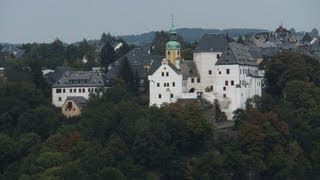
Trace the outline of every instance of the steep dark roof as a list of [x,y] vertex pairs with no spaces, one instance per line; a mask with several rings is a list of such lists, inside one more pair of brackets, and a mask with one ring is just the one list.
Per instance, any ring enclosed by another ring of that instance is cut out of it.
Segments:
[[185,80],[190,77],[199,77],[199,74],[195,64],[194,61],[181,61],[179,65],[180,67],[181,72],[183,75],[183,80]]
[[[122,62],[126,57],[131,67],[134,74],[135,74],[141,79],[147,78],[148,75],[153,73],[161,65],[162,59],[165,57],[157,55],[152,55],[149,50],[150,49],[147,45],[142,47],[137,47],[132,50],[124,56],[119,59],[110,65],[110,67],[106,75],[107,79],[111,80],[118,76],[118,74],[120,67],[121,62]],[[149,70],[145,70],[147,66]]]
[[243,45],[238,43],[232,42],[233,43],[229,43],[227,47],[223,53],[222,54],[219,60],[217,61],[216,65],[233,65],[231,64],[247,65],[255,66],[257,65],[255,60],[253,58],[249,52],[249,48]]
[[55,83],[61,78],[64,73],[68,71],[72,71],[73,69],[70,67],[57,67],[54,71],[53,73],[49,73],[44,76],[49,85],[51,85]]
[[249,51],[252,56],[254,59],[266,57],[271,57],[279,53],[280,52],[280,48],[278,47],[273,47],[261,48],[257,47],[259,48],[250,48]]
[[85,71],[66,71],[61,77],[58,81],[53,84],[52,87],[103,87],[106,85],[105,84],[103,76],[101,72]]
[[82,107],[86,105],[87,101],[88,100],[83,97],[83,96],[68,96],[66,100],[66,101],[71,100],[75,103],[76,103],[78,107]]
[[224,34],[205,34],[200,40],[198,45],[194,51],[195,52],[223,52],[226,47],[228,44],[228,37]]
[[180,70],[169,61],[167,60],[168,61],[168,65],[178,74],[182,74],[181,70]]
[[312,38],[311,35],[308,33],[306,33],[301,40],[302,43],[309,43],[313,40],[313,36]]
[[10,44],[8,45],[1,50],[2,53],[12,54],[16,55],[14,56],[18,58],[21,57],[23,56],[21,55],[23,55],[25,51],[23,50],[18,49],[14,44]]

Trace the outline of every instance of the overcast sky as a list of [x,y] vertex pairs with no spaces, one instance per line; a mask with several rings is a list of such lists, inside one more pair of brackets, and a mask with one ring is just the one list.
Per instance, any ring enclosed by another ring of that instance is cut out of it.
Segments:
[[170,14],[174,14],[177,28],[188,27],[211,28],[223,29],[224,28],[260,28],[273,30],[281,24],[288,28],[295,27],[296,30],[304,30],[309,31],[316,26],[320,31],[320,0],[0,0],[0,42],[11,42],[15,43],[32,42],[51,42],[57,37],[63,41],[68,43],[78,41],[84,38],[91,39],[98,39],[103,32],[109,32],[114,35],[139,34],[146,32],[157,30],[166,30],[169,28],[171,19]]

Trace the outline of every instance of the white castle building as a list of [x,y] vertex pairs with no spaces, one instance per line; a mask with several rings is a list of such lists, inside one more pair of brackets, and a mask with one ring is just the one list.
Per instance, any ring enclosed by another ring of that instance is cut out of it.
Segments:
[[222,111],[226,113],[228,119],[232,119],[234,111],[239,108],[245,108],[245,103],[247,99],[256,95],[261,96],[262,90],[261,83],[263,75],[259,70],[257,64],[248,51],[246,46],[234,42],[230,42],[227,36],[223,34],[207,34],[203,36],[193,54],[195,60],[184,60],[180,58],[180,43],[176,41],[176,32],[173,25],[170,31],[170,40],[166,46],[166,59],[162,60],[162,64],[152,75],[148,75],[150,91],[150,106],[155,105],[159,107],[166,103],[170,103],[175,102],[179,99],[197,99],[201,94],[201,98],[212,104],[217,100]]

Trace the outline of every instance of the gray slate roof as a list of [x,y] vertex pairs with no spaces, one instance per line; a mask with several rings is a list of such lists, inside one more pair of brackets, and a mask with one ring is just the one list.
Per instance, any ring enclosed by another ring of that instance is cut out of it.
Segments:
[[249,48],[243,45],[238,43],[232,42],[233,43],[229,43],[227,47],[223,53],[222,54],[220,58],[217,62],[216,65],[230,65],[235,64],[244,65],[257,66],[256,62],[253,58],[249,52]]
[[105,84],[102,72],[84,71],[66,71],[61,77],[58,81],[53,84],[52,87],[103,87],[106,85]]
[[199,74],[195,64],[193,60],[192,62],[191,60],[189,61],[181,61],[179,65],[180,65],[180,69],[182,74],[183,74],[183,80],[187,80],[187,78],[192,77],[199,77]]
[[249,51],[253,58],[258,59],[256,58],[271,57],[279,53],[282,50],[278,47],[274,47],[262,48],[258,47],[256,48],[250,48]]
[[195,52],[223,52],[228,44],[228,37],[224,34],[205,34],[200,40],[198,45],[194,51]]
[[70,67],[57,67],[54,71],[53,73],[49,73],[44,76],[49,85],[53,85],[55,83],[61,78],[64,73],[68,71],[72,71],[73,69]]
[[23,50],[18,49],[14,44],[10,44],[8,45],[1,50],[2,53],[14,54],[16,58],[22,57],[22,55],[23,55],[25,51]]
[[88,100],[83,97],[83,96],[68,96],[66,100],[66,101],[71,100],[75,103],[76,103],[78,107],[82,107],[86,105],[87,101]]
[[[118,74],[120,67],[121,61],[122,61],[126,58],[127,58],[129,63],[131,66],[133,73],[137,75],[140,79],[146,79],[148,75],[153,73],[161,64],[162,60],[164,57],[163,56],[155,55],[150,54],[149,49],[151,49],[147,46],[142,46],[144,47],[137,47],[132,50],[124,56],[119,59],[110,65],[110,69],[108,71],[106,75],[107,80],[112,80],[116,78]],[[150,66],[150,71],[145,70],[145,66]]]

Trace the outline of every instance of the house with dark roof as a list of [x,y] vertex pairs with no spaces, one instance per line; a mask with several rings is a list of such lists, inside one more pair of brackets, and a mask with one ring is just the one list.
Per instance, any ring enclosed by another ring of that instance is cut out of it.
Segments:
[[319,45],[319,40],[316,34],[312,33],[308,33],[307,31],[303,37],[300,42],[302,43],[300,44],[309,45],[315,44],[318,43]]
[[215,98],[219,100],[220,107],[226,114],[228,117],[232,116],[233,111],[239,108],[244,109],[245,107],[245,102],[247,99],[257,95],[261,96],[262,92],[262,82],[263,72],[260,71],[256,61],[251,55],[249,51],[249,48],[241,44],[235,43],[229,43],[227,47],[219,59],[215,64],[217,68],[217,75],[215,79],[214,88]]
[[163,57],[164,56],[154,55],[150,53],[150,47],[146,46],[142,46],[144,47],[137,47],[132,50],[122,57],[116,61],[109,65],[106,75],[107,82],[110,82],[111,85],[118,76],[119,76],[119,72],[121,64],[121,62],[125,60],[126,59],[130,65],[131,68],[134,76],[139,80],[140,89],[143,90],[145,89],[147,81],[147,77],[158,69],[161,64]]
[[5,47],[1,49],[1,53],[5,54],[7,56],[13,55],[17,58],[18,58],[22,57],[25,51],[23,50],[18,49],[14,44],[9,44],[5,46]]
[[52,87],[52,104],[56,106],[57,107],[61,107],[65,102],[68,97],[80,97],[80,96],[86,99],[88,99],[90,94],[92,93],[96,93],[100,92],[104,87],[105,89],[105,82],[103,74],[101,72],[91,71],[66,71],[60,76],[58,78],[53,84]]

